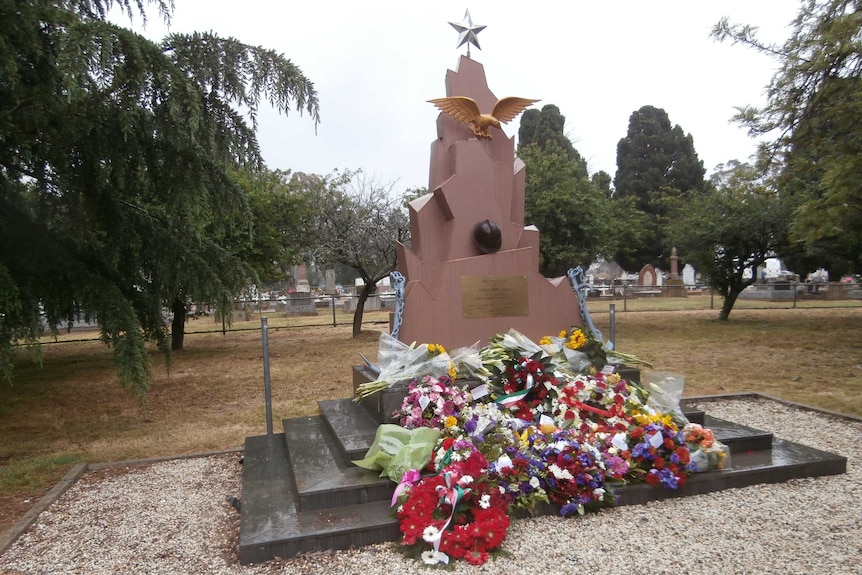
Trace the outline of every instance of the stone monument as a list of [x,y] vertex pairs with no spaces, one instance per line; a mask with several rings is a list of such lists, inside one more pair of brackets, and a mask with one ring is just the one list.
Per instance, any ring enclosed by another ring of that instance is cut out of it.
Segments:
[[[406,279],[402,320],[398,334],[401,342],[439,343],[450,349],[485,342],[493,335],[515,329],[535,340],[584,323],[577,298],[567,277],[547,279],[539,271],[539,229],[524,225],[525,164],[515,157],[514,140],[494,125],[478,128],[479,120],[469,126],[442,111],[437,120],[437,138],[431,145],[429,193],[409,203],[412,246],[398,245],[398,270]],[[455,71],[449,70],[446,76],[446,96],[471,98],[482,113],[500,110],[501,104],[488,87],[482,64],[462,55]]]
[[667,297],[687,297],[687,291],[683,279],[680,277],[678,269],[678,261],[679,259],[676,247],[673,247],[671,251],[670,262],[670,271],[667,279],[665,283],[666,287],[663,294]]

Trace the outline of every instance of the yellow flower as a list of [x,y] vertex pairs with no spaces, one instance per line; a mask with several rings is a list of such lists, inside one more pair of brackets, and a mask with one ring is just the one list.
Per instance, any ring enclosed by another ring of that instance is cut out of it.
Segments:
[[572,333],[565,345],[568,349],[576,350],[584,346],[587,342],[586,337],[584,333],[580,328]]
[[561,330],[558,335],[561,338],[566,338],[568,335],[566,331],[567,330]]
[[543,336],[539,341],[539,345],[551,345],[552,341],[550,340],[549,336]]
[[456,379],[457,373],[454,363],[450,362],[448,372],[449,376],[452,380]]
[[442,354],[446,352],[445,348],[441,344],[427,344],[428,353],[432,355],[438,355]]
[[444,425],[446,429],[451,428],[457,425],[458,421],[456,417],[450,415],[445,418]]

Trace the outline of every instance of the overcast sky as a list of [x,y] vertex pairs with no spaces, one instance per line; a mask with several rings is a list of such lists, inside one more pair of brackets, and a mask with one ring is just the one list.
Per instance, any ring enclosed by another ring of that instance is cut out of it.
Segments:
[[[478,36],[482,50],[471,48],[471,57],[484,65],[489,86],[497,97],[522,96],[557,105],[566,119],[566,133],[588,164],[591,173],[602,170],[615,175],[617,142],[626,134],[630,114],[646,104],[665,109],[671,121],[693,136],[695,147],[709,174],[716,165],[732,159],[746,160],[756,149],[744,129],[730,122],[735,106],[764,103],[764,89],[777,64],[747,47],[713,41],[708,34],[723,15],[735,22],[759,26],[764,40],[783,42],[800,5],[797,0],[646,1],[586,2],[471,0],[467,3],[398,1],[177,0],[170,31],[153,12],[145,30],[138,19],[114,19],[157,41],[170,32],[210,31],[275,50],[293,61],[315,85],[319,95],[322,121],[316,134],[312,120],[293,111],[285,118],[268,109],[260,114],[259,142],[269,168],[325,174],[337,169],[361,169],[382,183],[393,183],[396,191],[427,185],[430,143],[435,139],[437,111],[427,100],[445,95],[445,70],[454,68],[467,47],[456,48],[458,35],[448,22],[461,23],[468,8],[474,24],[487,26]],[[517,119],[504,127],[508,135],[517,136]]]

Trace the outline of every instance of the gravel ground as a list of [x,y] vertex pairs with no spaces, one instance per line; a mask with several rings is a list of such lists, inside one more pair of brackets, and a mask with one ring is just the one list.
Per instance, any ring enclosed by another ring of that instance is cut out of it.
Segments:
[[[709,414],[773,432],[777,436],[848,456],[848,472],[844,475],[758,486],[648,504],[611,509],[581,518],[546,517],[514,521],[504,544],[507,554],[478,567],[458,563],[455,573],[503,573],[678,574],[850,574],[862,571],[862,422],[837,418],[767,400],[712,400],[701,405]],[[111,469],[87,473],[53,505],[0,558],[0,575],[39,574],[268,574],[351,573],[367,575],[429,573],[425,567],[394,552],[390,543],[355,550],[322,553],[250,566],[239,566],[237,554],[239,516],[225,498],[241,491],[241,470],[238,453],[201,458],[174,460],[138,468]]]

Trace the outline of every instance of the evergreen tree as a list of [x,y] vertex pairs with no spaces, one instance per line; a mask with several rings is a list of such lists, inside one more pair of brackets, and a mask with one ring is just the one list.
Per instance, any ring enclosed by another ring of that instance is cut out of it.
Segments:
[[689,191],[703,192],[706,184],[704,180],[705,170],[695,151],[691,134],[685,134],[679,125],[672,126],[667,114],[663,109],[650,106],[645,106],[631,114],[626,136],[619,141],[617,148],[617,172],[614,180],[615,198],[632,198],[635,206],[646,218],[643,244],[629,247],[617,254],[617,262],[628,271],[636,271],[648,263],[664,267],[669,256],[664,250],[664,227],[667,214],[666,204],[669,199]]
[[[99,322],[103,341],[112,346],[120,383],[143,395],[148,387],[150,363],[144,342],[151,340],[168,354],[168,331],[162,315],[166,307],[183,318],[189,301],[209,301],[226,310],[231,298],[254,276],[254,269],[244,261],[236,241],[253,222],[252,209],[236,174],[263,169],[255,133],[255,114],[262,100],[286,114],[292,106],[319,122],[317,92],[294,64],[275,52],[211,34],[171,34],[159,45],[108,21],[105,14],[115,6],[130,16],[144,13],[145,2],[129,0],[0,0],[0,313],[0,371],[10,379],[16,343],[35,343],[44,330],[81,316]],[[169,18],[171,3],[153,0],[162,17]]]
[[587,174],[587,165],[585,161],[575,148],[571,141],[565,134],[565,118],[556,105],[547,104],[540,110],[532,108],[525,111],[521,118],[518,136],[518,144],[519,150],[531,144],[537,144],[540,148],[545,149],[550,146],[563,151],[568,159],[576,164],[583,174]]

